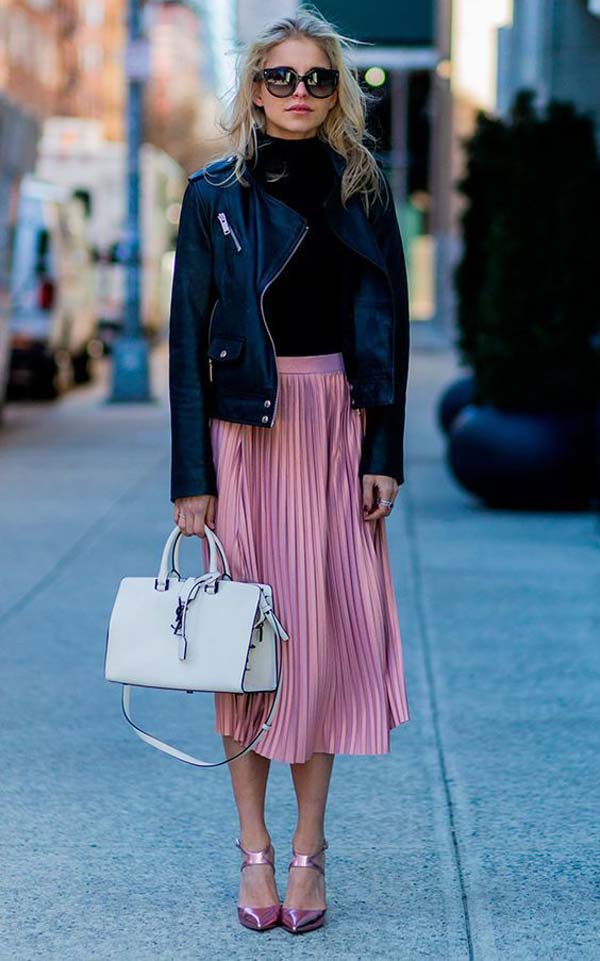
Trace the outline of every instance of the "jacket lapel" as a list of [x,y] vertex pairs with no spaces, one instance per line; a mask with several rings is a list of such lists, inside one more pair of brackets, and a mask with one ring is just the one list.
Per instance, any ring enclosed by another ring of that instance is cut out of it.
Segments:
[[267,193],[259,184],[251,193],[250,204],[254,206],[257,215],[252,222],[258,225],[255,233],[256,275],[260,290],[279,273],[304,232],[304,218],[291,208]]
[[[251,167],[245,163],[243,173],[253,186],[252,200],[257,206],[260,217],[258,223],[266,222],[268,229],[257,232],[256,240],[257,260],[257,275],[261,286],[275,277],[290,255],[303,233],[304,218],[289,206],[268,194],[253,174]],[[386,263],[364,211],[360,197],[354,193],[344,209],[340,197],[340,183],[346,163],[345,159],[329,145],[325,143],[326,151],[333,165],[336,176],[335,184],[324,202],[326,219],[333,231],[354,251],[387,272]],[[294,233],[290,237],[290,228]]]
[[385,261],[366,216],[362,202],[358,194],[353,194],[344,208],[341,202],[339,189],[346,162],[343,157],[326,143],[326,147],[336,173],[336,186],[327,197],[324,204],[329,225],[350,248],[375,264],[385,271],[387,270]]

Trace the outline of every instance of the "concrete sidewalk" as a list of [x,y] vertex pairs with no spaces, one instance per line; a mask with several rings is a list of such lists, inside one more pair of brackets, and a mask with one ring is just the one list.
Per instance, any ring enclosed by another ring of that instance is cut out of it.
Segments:
[[[227,767],[200,772],[142,745],[121,718],[119,686],[106,683],[102,673],[107,620],[121,576],[148,573],[171,527],[165,347],[152,357],[156,405],[104,405],[107,389],[105,361],[97,385],[79,389],[55,405],[10,404],[0,436],[2,541],[2,580],[0,586],[2,787],[0,902],[0,961],[172,961],[247,958],[260,948],[264,961],[277,961],[292,952],[299,958],[476,961],[593,961],[598,947],[597,876],[599,661],[598,645],[600,549],[597,519],[591,515],[525,515],[487,512],[454,486],[442,462],[443,445],[434,423],[434,399],[454,370],[447,351],[415,349],[411,371],[406,481],[388,526],[402,627],[411,721],[393,732],[390,756],[336,758],[327,817],[329,921],[324,929],[294,940],[281,929],[258,935],[239,926],[235,913],[240,857],[233,843],[238,827]],[[140,723],[201,756],[220,756],[220,738],[212,733],[212,695],[189,697],[145,690],[133,701]],[[266,806],[283,897],[295,809],[289,766],[273,762]],[[186,539],[181,560],[194,570],[195,539]]]

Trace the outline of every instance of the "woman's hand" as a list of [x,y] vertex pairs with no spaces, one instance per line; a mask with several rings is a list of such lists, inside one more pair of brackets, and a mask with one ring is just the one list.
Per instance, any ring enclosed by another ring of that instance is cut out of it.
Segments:
[[205,537],[205,522],[213,530],[215,525],[215,512],[217,496],[209,494],[177,498],[174,503],[174,520],[182,532],[187,536],[195,534],[201,537]]
[[364,474],[363,479],[363,514],[364,520],[374,521],[382,517],[387,517],[391,511],[392,507],[385,505],[377,506],[377,502],[380,498],[389,500],[393,503],[396,497],[399,485],[395,478],[384,475],[378,475]]

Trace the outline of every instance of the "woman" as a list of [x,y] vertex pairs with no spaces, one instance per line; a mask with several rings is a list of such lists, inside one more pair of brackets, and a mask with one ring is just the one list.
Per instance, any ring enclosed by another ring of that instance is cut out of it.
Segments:
[[[409,720],[400,635],[385,527],[403,477],[402,451],[408,355],[408,307],[403,249],[389,189],[373,156],[365,146],[365,95],[345,58],[342,38],[321,16],[303,12],[271,24],[246,50],[227,131],[236,151],[192,175],[183,199],[176,256],[170,320],[170,383],[174,519],[184,534],[201,536],[205,562],[209,561],[204,525],[215,527],[230,559],[233,578],[271,583],[277,612],[290,637],[285,645],[281,696],[273,724],[256,748],[229,766],[240,823],[241,872],[238,917],[243,925],[261,931],[280,923],[294,934],[322,926],[326,909],[324,816],[334,754],[388,754],[390,729]],[[263,814],[270,760],[289,762],[299,808],[284,904],[280,904],[275,883],[274,851]],[[256,734],[275,696],[271,693],[215,695],[216,727],[229,758]]]

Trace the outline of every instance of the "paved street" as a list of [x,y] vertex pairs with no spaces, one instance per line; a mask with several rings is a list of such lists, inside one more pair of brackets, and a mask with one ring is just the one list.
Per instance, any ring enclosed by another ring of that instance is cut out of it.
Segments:
[[[154,405],[108,405],[105,361],[95,386],[79,388],[56,404],[11,403],[0,436],[0,490],[2,577],[0,586],[1,782],[0,961],[190,961],[248,959],[260,950],[263,961],[278,961],[284,957],[400,961],[593,961],[598,945],[598,818],[600,547],[598,520],[593,514],[537,515],[485,511],[453,484],[443,463],[443,443],[434,422],[434,399],[454,371],[451,357],[432,343],[414,351],[410,383],[407,480],[388,524],[403,636],[411,721],[394,731],[389,756],[336,758],[327,817],[329,921],[322,930],[292,940],[282,928],[259,935],[239,926],[235,913],[240,856],[233,844],[238,825],[226,767],[201,772],[156,752],[135,737],[120,714],[120,687],[106,682],[102,673],[107,620],[121,576],[152,573],[171,523],[165,348],[153,356]],[[220,740],[212,731],[212,695],[188,697],[146,690],[133,700],[140,722],[201,756],[219,756]],[[267,803],[282,897],[295,817],[290,767],[273,761]],[[194,570],[199,545],[186,538],[181,559]]]

